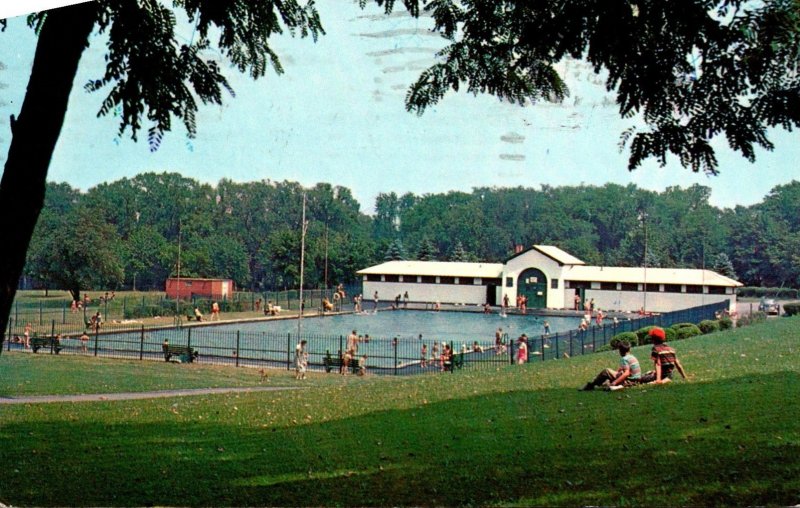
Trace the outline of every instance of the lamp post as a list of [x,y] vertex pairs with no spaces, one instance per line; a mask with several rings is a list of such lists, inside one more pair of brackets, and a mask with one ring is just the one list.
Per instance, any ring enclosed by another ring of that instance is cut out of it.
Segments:
[[648,216],[647,211],[641,210],[638,217],[643,224],[644,236],[643,268],[643,287],[644,291],[643,298],[643,305],[642,309],[644,315],[647,311],[647,255],[648,249],[647,220]]

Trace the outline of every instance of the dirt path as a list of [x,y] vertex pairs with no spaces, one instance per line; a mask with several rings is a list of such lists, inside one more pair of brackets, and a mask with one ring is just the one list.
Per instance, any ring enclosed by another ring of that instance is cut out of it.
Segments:
[[302,387],[245,387],[241,388],[231,387],[229,388],[212,388],[169,390],[145,392],[135,392],[96,394],[31,396],[15,397],[0,397],[0,405],[7,404],[29,404],[63,402],[87,402],[133,400],[176,397],[213,394],[240,393],[248,393],[299,389]]

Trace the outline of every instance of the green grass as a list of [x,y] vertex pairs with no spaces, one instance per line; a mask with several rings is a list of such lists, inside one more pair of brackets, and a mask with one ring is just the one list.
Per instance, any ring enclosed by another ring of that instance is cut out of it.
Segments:
[[[306,382],[307,390],[130,401],[0,406],[0,460],[6,472],[0,486],[0,501],[15,505],[338,505],[770,505],[792,505],[800,502],[800,376],[798,319],[773,319],[766,323],[675,343],[691,381],[635,388],[612,393],[575,391],[602,367],[615,365],[618,357],[612,353],[480,372],[410,378],[316,376]],[[4,355],[0,359],[3,392],[10,394],[19,384],[6,379],[26,376],[37,381],[41,393],[57,393],[60,378],[74,384],[92,368],[93,384],[106,384],[124,392],[133,384],[145,389],[177,383],[214,385],[258,382],[252,371],[135,362],[95,361],[72,357]],[[53,368],[62,363],[65,371],[53,376],[31,372]],[[649,349],[637,347],[634,352],[645,365]],[[104,381],[106,371],[131,381]]]

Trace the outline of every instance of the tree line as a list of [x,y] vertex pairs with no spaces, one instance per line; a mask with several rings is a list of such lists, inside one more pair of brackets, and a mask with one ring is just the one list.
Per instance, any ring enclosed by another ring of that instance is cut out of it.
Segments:
[[239,183],[224,179],[212,186],[175,173],[146,173],[93,187],[84,193],[64,183],[48,183],[44,209],[36,227],[26,261],[25,274],[42,287],[69,289],[76,299],[85,288],[163,290],[166,277],[180,276],[233,278],[238,288],[259,291],[298,287],[303,193],[307,196],[307,220],[305,286],[311,288],[356,282],[355,271],[389,259],[406,259],[503,262],[517,245],[554,244],[588,263],[594,265],[709,268],[754,286],[800,287],[800,181],[777,186],[757,205],[721,209],[709,204],[711,189],[705,186],[669,187],[662,193],[621,185],[514,188],[483,187],[464,192],[417,195],[382,193],[375,198],[374,215],[366,215],[348,188],[321,183],[307,189],[295,182],[264,181]]

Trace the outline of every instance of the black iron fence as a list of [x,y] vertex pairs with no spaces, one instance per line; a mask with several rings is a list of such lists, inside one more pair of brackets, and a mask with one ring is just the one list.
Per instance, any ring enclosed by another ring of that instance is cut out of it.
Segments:
[[[196,306],[205,314],[210,313],[212,301],[218,301],[222,313],[239,312],[261,313],[271,304],[286,310],[299,310],[301,306],[299,289],[256,292],[235,292],[228,298],[218,300],[195,296],[178,301],[168,298],[162,293],[144,293],[137,295],[122,294],[118,296],[113,292],[87,292],[92,297],[75,303],[63,298],[39,299],[16,298],[12,306],[10,317],[13,322],[33,325],[41,327],[50,325],[53,320],[58,324],[78,323],[82,325],[89,321],[98,311],[105,321],[134,319],[161,316],[190,315]],[[334,297],[335,289],[303,289],[304,308],[309,311],[322,308],[323,298],[344,308],[352,307],[351,299],[361,286],[345,287],[346,299],[340,300]]]
[[[9,328],[6,350],[36,350],[41,353],[75,354],[144,360],[195,361],[204,363],[251,367],[293,368],[295,349],[300,337],[308,342],[309,370],[339,372],[348,339],[342,335],[337,335],[231,331],[209,327],[193,326],[132,329],[123,325],[106,325],[88,334],[65,329],[53,319],[47,329],[15,326]],[[361,337],[352,364],[366,367],[367,372],[388,375],[405,375],[495,367],[514,363],[519,351],[518,342],[512,337],[505,336],[500,346],[491,341],[479,340],[471,343],[435,342],[404,338]],[[614,335],[652,325],[664,327],[683,322],[697,323],[714,317],[729,307],[727,301],[689,309],[619,321],[602,326],[592,326],[587,331],[576,330],[527,338],[528,362],[543,361],[592,353],[610,342]],[[453,354],[448,360],[444,352],[447,347]]]

